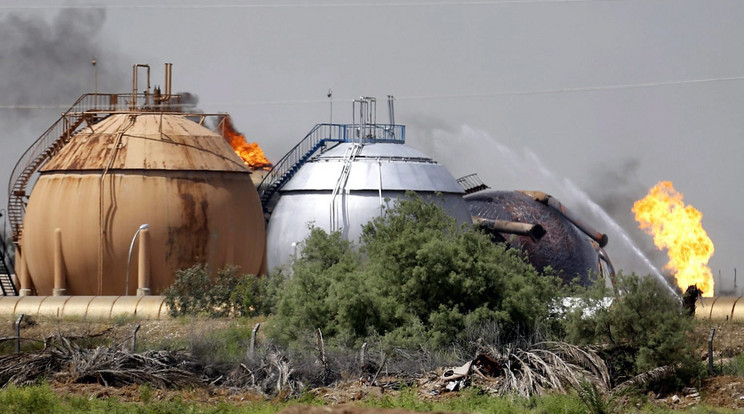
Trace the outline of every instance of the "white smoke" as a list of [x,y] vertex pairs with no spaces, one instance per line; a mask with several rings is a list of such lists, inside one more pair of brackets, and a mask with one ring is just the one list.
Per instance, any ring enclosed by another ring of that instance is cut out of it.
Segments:
[[[609,243],[606,249],[617,270],[645,275],[652,274],[659,278],[663,279],[657,268],[636,245],[629,233],[619,224],[620,220],[614,218],[569,179],[561,176],[549,168],[533,150],[526,148],[516,151],[501,143],[487,132],[465,125],[455,128],[444,125],[434,125],[429,122],[414,122],[410,127],[409,144],[421,150],[448,167],[456,178],[472,173],[477,173],[486,184],[496,190],[539,190],[554,196],[588,223],[609,237]],[[629,207],[627,211],[614,210],[615,214],[632,215]],[[622,222],[628,222],[625,217]]]

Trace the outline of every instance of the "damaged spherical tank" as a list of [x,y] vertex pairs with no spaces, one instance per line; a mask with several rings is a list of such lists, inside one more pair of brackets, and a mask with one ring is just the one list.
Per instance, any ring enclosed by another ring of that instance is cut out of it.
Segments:
[[401,139],[396,142],[377,142],[373,140],[362,143],[341,142],[305,162],[281,190],[279,199],[270,217],[267,232],[269,250],[268,257],[269,271],[290,263],[293,255],[299,254],[300,244],[307,236],[311,225],[330,231],[340,231],[345,239],[358,243],[363,225],[384,213],[385,209],[393,207],[396,199],[404,198],[407,191],[414,191],[428,199],[434,200],[461,223],[471,223],[470,214],[462,197],[464,192],[446,168],[419,151],[408,146]]
[[541,273],[548,266],[565,282],[571,282],[586,285],[590,284],[592,276],[602,272],[600,265],[600,244],[604,245],[607,241],[606,236],[597,234],[598,241],[593,240],[564,215],[560,211],[562,206],[553,201],[559,208],[554,207],[537,199],[546,200],[551,197],[541,193],[533,192],[483,190],[469,194],[464,197],[474,218],[536,224],[540,224],[546,233],[538,240],[525,235],[505,234],[489,231],[497,241],[506,242],[525,251],[528,261]]
[[175,280],[175,271],[201,262],[213,271],[230,264],[238,265],[242,273],[262,274],[265,270],[265,226],[260,202],[249,171],[222,137],[181,114],[128,113],[112,115],[79,131],[42,169],[29,199],[20,242],[23,260],[35,294],[51,295],[54,287],[55,260],[64,274],[66,295],[133,295],[138,289],[138,269],[143,269],[139,248],[131,249],[146,238],[150,291],[158,295]]

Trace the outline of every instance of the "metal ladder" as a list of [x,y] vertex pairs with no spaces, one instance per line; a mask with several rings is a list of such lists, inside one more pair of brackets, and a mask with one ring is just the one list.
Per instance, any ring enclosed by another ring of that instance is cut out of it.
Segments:
[[336,199],[339,193],[343,191],[346,187],[352,164],[363,148],[363,144],[355,143],[350,147],[348,148],[344,156],[344,164],[336,184],[332,193],[330,205],[330,228],[331,232],[339,230],[337,216]]

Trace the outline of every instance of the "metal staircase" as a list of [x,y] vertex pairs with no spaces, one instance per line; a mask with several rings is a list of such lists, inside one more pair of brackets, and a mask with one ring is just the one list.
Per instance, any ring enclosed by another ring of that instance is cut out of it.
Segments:
[[306,161],[327,144],[332,143],[354,142],[358,143],[381,142],[405,143],[405,126],[390,124],[369,124],[360,126],[359,124],[317,124],[307,135],[280,160],[273,167],[264,178],[257,188],[265,215],[269,216],[277,200],[278,191],[285,185]]
[[11,227],[13,240],[18,241],[22,234],[22,223],[28,196],[27,189],[32,182],[34,175],[43,165],[63,148],[80,128],[97,122],[114,112],[125,110],[143,99],[141,95],[121,94],[84,94],[50,127],[29,147],[16,164],[9,180],[8,193],[8,217]]
[[0,239],[0,289],[2,292],[2,296],[17,296],[18,292],[11,276],[11,270],[14,267],[9,255],[7,253],[7,246],[4,239],[3,240],[4,234]]
[[[84,94],[46,131],[29,147],[16,164],[10,178],[8,188],[8,217],[11,227],[14,242],[18,242],[22,235],[22,224],[28,196],[28,188],[33,186],[36,178],[35,173],[67,144],[73,135],[86,125],[91,126],[112,114],[136,114],[145,112],[166,113],[194,117],[196,122],[203,124],[205,117],[216,115],[183,110],[183,95],[171,93],[171,78],[172,63],[165,63],[165,89],[163,93],[158,86],[151,93],[150,82],[150,66],[145,64],[133,64],[133,88],[131,93],[121,94]],[[141,69],[147,69],[146,87],[143,92],[139,92],[138,73]]]

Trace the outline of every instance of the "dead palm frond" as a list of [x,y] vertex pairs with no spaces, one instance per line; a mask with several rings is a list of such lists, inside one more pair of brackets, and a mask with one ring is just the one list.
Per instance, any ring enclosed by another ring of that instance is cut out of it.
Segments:
[[603,392],[608,391],[610,382],[608,370],[602,359],[591,349],[583,349],[571,344],[560,342],[542,342],[533,345],[530,349],[513,349],[503,352],[493,349],[489,354],[501,367],[502,380],[498,390],[499,394],[514,394],[525,397],[544,394],[548,390],[565,392],[567,387],[579,388],[582,381],[588,381]]
[[201,384],[195,365],[190,356],[184,352],[150,351],[140,354],[129,353],[122,346],[100,347],[92,349],[81,348],[61,335],[57,335],[47,348],[36,354],[24,353],[0,357],[0,387],[8,384],[25,385],[48,379],[71,383],[97,383],[115,386],[148,383],[155,387],[164,388],[169,387],[192,386]]
[[661,380],[673,376],[676,370],[676,366],[666,365],[667,366],[658,367],[646,372],[640,374],[618,385],[612,389],[612,394],[621,394],[633,388],[644,388],[647,384]]

